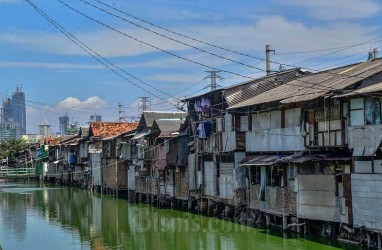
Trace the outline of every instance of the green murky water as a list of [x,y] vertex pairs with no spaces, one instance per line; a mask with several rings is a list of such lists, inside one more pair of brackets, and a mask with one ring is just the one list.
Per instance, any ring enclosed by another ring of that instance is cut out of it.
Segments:
[[94,195],[86,191],[75,188],[64,188],[36,183],[28,184],[7,183],[0,185],[0,242],[4,250],[13,249],[95,249],[99,250],[106,249],[214,249],[222,250],[239,249],[349,249],[349,245],[329,245],[321,242],[275,232],[243,226],[216,219],[178,211],[159,209],[144,205],[129,204],[126,200],[121,200]]

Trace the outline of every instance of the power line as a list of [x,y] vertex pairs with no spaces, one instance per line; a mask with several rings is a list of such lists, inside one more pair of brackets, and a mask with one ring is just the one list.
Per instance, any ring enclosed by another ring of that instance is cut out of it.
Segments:
[[[263,58],[252,56],[247,54],[224,48],[220,46],[214,45],[210,43],[202,41],[180,33],[171,30],[155,24],[144,20],[126,12],[118,9],[99,0],[93,0],[116,11],[124,14],[130,17],[150,25],[166,31],[186,38],[204,44],[217,48],[234,53],[253,58],[258,60],[267,61],[273,63],[287,66],[292,67],[300,67],[295,65],[299,63],[292,65],[269,60]],[[121,18],[126,21],[134,25],[138,25],[142,28],[161,36],[165,36],[164,35],[132,22],[101,8],[84,0],[79,0],[91,6],[107,13],[116,17]],[[101,23],[101,22],[90,17],[78,10],[68,5],[60,0],[57,0],[69,8],[86,17],[92,20],[101,24],[102,25],[106,25]],[[354,47],[359,45],[364,44],[377,39],[381,37],[376,37],[365,42],[353,45],[347,46],[348,47]],[[237,73],[229,72],[222,70],[219,71],[233,74],[238,75]],[[308,70],[315,71],[319,71],[314,69],[306,68]],[[260,71],[265,71],[265,70],[254,67]],[[219,70],[208,66],[206,66],[214,70]],[[245,65],[249,67],[253,67],[252,65]],[[252,78],[248,76],[243,76],[246,78]],[[193,46],[198,50],[199,48]],[[355,77],[354,75],[350,77]],[[216,56],[220,57],[219,55]],[[171,39],[173,38],[168,38]],[[150,46],[152,45],[147,45]],[[335,53],[337,52],[332,52]]]
[[[161,48],[139,39],[119,30],[94,18],[78,10],[67,4],[61,0],[56,0],[58,1],[70,9],[79,14],[103,26],[116,32],[133,40],[160,51],[175,57],[192,63],[213,70],[219,70],[223,72],[255,80],[256,79],[251,77],[239,74],[232,71],[220,69],[210,66],[206,64],[195,61],[176,54],[174,53]],[[27,0],[25,1],[29,1],[31,0]]]
[[[103,57],[83,43],[69,32],[67,31],[60,25],[52,19],[43,11],[39,8],[30,0],[26,0],[37,12],[62,33],[69,39],[79,47],[93,58],[103,65],[122,78],[135,86],[140,89],[172,105],[171,103],[157,95],[133,82],[111,67],[103,62],[104,61],[108,63],[117,69],[122,70],[125,74],[126,72],[125,71],[121,69],[117,66],[113,64],[108,60]],[[154,88],[156,87],[150,86],[153,88],[163,93],[161,90]],[[94,55],[92,53],[96,54],[99,58],[98,58]],[[147,85],[149,85],[148,84],[142,81],[141,82],[143,83]]]
[[[54,21],[35,5],[30,0],[26,0],[36,11],[46,19],[73,42],[83,50],[99,62],[124,79],[137,87],[154,96],[177,108],[177,106],[145,89],[136,84],[132,82],[128,79],[96,57],[83,47],[84,46],[88,48],[84,43],[82,47],[78,42],[80,41],[68,32],[61,26]],[[98,23],[127,36],[130,36],[99,21],[94,19],[64,3],[60,0],[57,0],[69,8],[82,15]],[[317,83],[311,83],[300,80],[297,81],[303,82],[309,84],[311,88],[314,88],[322,90],[324,88],[317,88],[316,85],[321,85]],[[231,73],[241,76],[255,80],[257,80],[257,78],[245,76],[235,73],[228,71],[221,71]],[[97,54],[101,58],[109,63],[115,67],[117,67],[111,63],[89,48],[92,52]],[[325,88],[324,90],[337,90],[331,87],[323,86]],[[300,87],[307,87],[306,85],[302,85],[304,86],[293,84],[289,85]],[[164,52],[172,54],[177,57],[181,57],[172,53],[163,50]],[[216,69],[212,67],[206,66],[213,69]],[[330,71],[326,73],[331,74]],[[346,75],[340,75],[342,77]],[[355,75],[350,77],[356,77]],[[182,59],[189,60],[184,58]],[[202,66],[205,64],[201,64]],[[157,49],[161,50],[160,48]],[[283,64],[286,65],[288,64]],[[289,83],[284,83],[287,84]]]
[[251,65],[243,63],[233,59],[225,57],[195,46],[188,43],[183,42],[174,38],[169,37],[160,33],[145,27],[134,22],[128,20],[118,15],[112,13],[104,9],[92,4],[85,0],[79,0],[81,1],[88,5],[93,7],[103,12],[120,19],[137,27],[145,30],[159,36],[163,37],[167,39],[186,46],[200,51],[207,54],[217,57],[221,59],[225,60],[242,65],[248,67],[256,69],[261,71],[265,71],[263,69],[255,67]]
[[[279,53],[275,53],[275,55],[285,55],[302,54],[311,53],[327,51],[333,50],[344,49],[350,48],[366,44],[379,42],[380,41],[382,41],[382,39],[380,40],[378,40],[380,37],[375,37],[377,38],[374,38],[364,42],[351,45],[345,46],[336,47],[323,49],[310,50],[302,51],[284,52]],[[377,40],[378,41],[374,41],[375,40]]]
[[126,12],[116,8],[99,0],[93,0],[116,11],[124,14],[132,18],[140,21],[144,23],[148,24],[152,26],[168,32],[188,39],[192,41],[194,41],[203,44],[222,50],[229,52],[235,53],[235,54],[255,59],[259,60],[263,60],[263,59],[244,53],[240,52],[220,46],[194,38],[190,36],[182,34],[164,27],[145,20],[143,20],[143,19]]
[[[213,67],[210,66],[203,63],[200,63],[184,57],[178,55],[169,51],[165,50],[136,38],[129,35],[98,20],[94,18],[90,17],[90,16],[67,4],[61,0],[57,0],[65,6],[77,13],[99,24],[127,37],[131,39],[151,47],[170,55],[171,55],[178,58],[198,65],[209,68],[213,70],[217,70],[239,76],[247,78],[254,80],[256,80],[256,78],[239,74],[231,71],[223,70]],[[261,58],[256,58],[258,59],[284,65],[287,66],[296,67],[295,65],[291,65],[277,62]],[[316,71],[318,70],[306,68],[309,70]],[[351,77],[359,77],[357,76],[348,76]],[[344,73],[342,76],[346,76]],[[328,74],[332,74],[334,73],[330,73]]]

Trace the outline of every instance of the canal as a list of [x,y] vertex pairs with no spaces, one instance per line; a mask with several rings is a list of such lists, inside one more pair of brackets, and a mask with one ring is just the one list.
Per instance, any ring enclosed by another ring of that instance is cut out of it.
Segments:
[[284,234],[280,231],[272,231],[243,226],[226,221],[174,210],[160,209],[141,204],[132,204],[124,200],[92,194],[87,191],[76,188],[65,187],[36,183],[0,183],[0,243],[4,250],[13,249],[34,249],[38,250],[49,249],[164,249],[216,249],[220,250],[239,249],[351,249],[350,245],[330,244],[320,239],[307,239],[288,234]]

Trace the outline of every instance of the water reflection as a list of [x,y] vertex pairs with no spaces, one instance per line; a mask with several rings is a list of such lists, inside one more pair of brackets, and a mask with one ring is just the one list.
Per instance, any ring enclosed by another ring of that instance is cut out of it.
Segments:
[[234,224],[229,222],[182,212],[167,210],[159,210],[149,206],[129,204],[124,200],[113,199],[92,194],[86,191],[74,188],[59,188],[51,186],[21,185],[11,185],[0,185],[0,214],[1,218],[0,231],[0,241],[5,249],[149,249],[215,249],[219,250],[232,249],[338,249],[338,248],[303,239],[291,237],[285,237],[281,234]]

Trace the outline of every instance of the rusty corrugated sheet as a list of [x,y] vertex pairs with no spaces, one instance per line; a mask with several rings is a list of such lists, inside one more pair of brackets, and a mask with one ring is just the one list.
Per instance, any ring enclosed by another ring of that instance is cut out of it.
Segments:
[[131,131],[135,130],[138,124],[139,123],[133,122],[91,122],[90,125],[90,129],[91,133],[90,134],[96,137],[99,137],[104,138],[113,136],[118,135],[122,133]]
[[350,86],[382,71],[382,62],[381,58],[376,60],[369,61],[362,63],[356,64],[304,76],[287,83],[254,97],[248,99],[240,103],[229,107],[231,109],[276,101],[280,101],[282,103],[291,103],[311,100],[345,88]]

